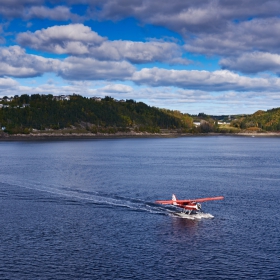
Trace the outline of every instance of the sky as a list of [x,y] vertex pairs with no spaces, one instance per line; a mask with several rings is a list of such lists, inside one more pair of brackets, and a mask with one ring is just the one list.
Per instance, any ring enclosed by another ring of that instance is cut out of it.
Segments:
[[87,97],[101,97],[110,96],[116,99],[133,99],[155,107],[171,109],[191,114],[203,113],[213,115],[251,114],[259,110],[267,110],[280,107],[280,0],[174,0],[170,1],[154,0],[69,0],[62,1],[52,0],[0,0],[0,97],[27,94],[37,94],[70,95],[74,93]]

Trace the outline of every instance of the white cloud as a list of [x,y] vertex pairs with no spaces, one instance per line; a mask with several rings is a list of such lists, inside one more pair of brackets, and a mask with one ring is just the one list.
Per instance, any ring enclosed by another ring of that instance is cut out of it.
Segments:
[[101,61],[96,60],[91,58],[87,58],[69,57],[64,60],[61,64],[58,73],[58,75],[68,80],[97,80],[101,79],[108,80],[122,80],[130,77],[134,73],[135,69],[132,65],[127,62],[123,61],[119,62]]
[[191,52],[202,53],[209,55],[224,55],[228,56],[239,55],[243,52],[255,51],[279,53],[280,45],[280,18],[270,18],[268,19],[252,19],[254,20],[238,23],[228,23],[222,31],[215,33],[197,35],[194,40],[189,40],[185,46],[186,50]]
[[280,84],[280,78],[271,78],[267,79],[263,78],[253,78],[242,76],[227,70],[218,70],[213,72],[193,70],[171,70],[156,68],[157,67],[151,69],[145,68],[133,74],[132,79],[135,83],[157,87],[158,86],[173,86],[188,89],[196,89],[208,91],[226,91],[230,90],[239,91],[253,91],[269,90],[278,91]]
[[149,42],[137,42],[129,41],[117,40],[115,41],[106,41],[101,45],[90,49],[90,54],[98,59],[107,60],[127,60],[133,63],[149,63],[158,61],[159,62],[166,62],[172,64],[180,63],[181,64],[189,64],[190,61],[182,58],[182,52],[181,48],[176,44],[172,42],[151,41]]
[[68,80],[97,80],[101,79],[110,80],[122,80],[130,77],[134,73],[135,69],[131,64],[125,61],[99,61],[93,58],[77,57],[69,57],[61,61],[56,59],[45,58],[41,56],[26,54],[25,50],[17,46],[13,46],[6,48],[0,48],[0,77],[6,76],[22,78],[33,77],[40,76],[47,72],[54,73]]
[[32,18],[47,19],[59,21],[66,21],[70,19],[75,20],[79,18],[77,15],[73,15],[68,7],[62,6],[57,6],[53,8],[49,8],[44,6],[34,6],[30,8],[25,10],[25,12],[24,17],[29,19]]
[[110,84],[105,86],[104,86],[101,90],[107,93],[131,93],[133,90],[134,89],[130,86],[122,84]]
[[276,73],[280,73],[280,55],[276,54],[267,53],[259,52],[255,52],[251,53],[245,53],[238,57],[232,58],[227,58],[220,60],[220,64],[224,69],[235,70],[241,71],[245,73],[255,73],[265,71],[271,71]]
[[29,32],[21,33],[17,36],[17,41],[23,46],[27,46],[36,50],[45,51],[58,54],[71,54],[75,55],[84,54],[88,54],[91,46],[99,45],[107,39],[102,37],[88,27],[81,24],[68,24],[70,25],[56,26],[50,27],[46,29],[39,30],[34,33]]
[[52,8],[46,6],[42,6],[48,1],[42,0],[0,0],[0,14],[4,18],[11,19],[15,18],[32,19],[32,18],[47,19],[60,21],[75,20],[79,20],[80,16],[76,14],[71,13],[70,8],[66,6],[57,5]]
[[11,79],[13,78],[8,78],[7,77],[3,78],[0,78],[0,90],[4,90],[8,88],[13,88],[19,85],[18,84],[15,80]]
[[188,42],[185,46],[185,50],[193,53],[197,53],[209,55],[218,55],[223,57],[220,62],[223,69],[226,69],[240,71],[244,73],[255,73],[265,71],[271,71],[277,74],[280,73],[279,63],[280,47],[280,19],[275,17],[271,18],[259,19],[258,18],[247,21],[236,23],[228,23],[223,30],[214,34],[200,34],[193,39],[188,40]]
[[60,63],[60,61],[52,59],[47,59],[43,57],[29,54],[26,54],[24,49],[23,49],[18,46],[12,46],[5,48],[0,48],[0,76],[8,76],[24,78],[25,77],[30,77],[39,76],[46,72],[52,72],[56,70]]

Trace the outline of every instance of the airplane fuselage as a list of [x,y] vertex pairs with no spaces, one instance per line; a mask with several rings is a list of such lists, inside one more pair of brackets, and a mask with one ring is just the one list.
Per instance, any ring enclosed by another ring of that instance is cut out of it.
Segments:
[[201,204],[199,203],[193,202],[186,205],[182,204],[179,204],[175,202],[174,204],[173,202],[173,205],[184,209],[186,210],[193,211],[200,211],[201,209]]

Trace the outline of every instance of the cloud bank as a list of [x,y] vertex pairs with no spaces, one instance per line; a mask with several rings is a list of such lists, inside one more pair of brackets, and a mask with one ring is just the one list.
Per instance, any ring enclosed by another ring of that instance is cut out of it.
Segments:
[[160,86],[173,86],[186,89],[196,89],[210,91],[227,91],[231,90],[238,91],[259,91],[267,89],[274,91],[278,91],[280,84],[280,78],[252,78],[239,75],[228,70],[220,70],[212,72],[207,71],[187,70],[171,70],[155,68],[144,68],[139,71],[134,73],[132,79],[135,82],[139,84],[143,84],[155,87]]

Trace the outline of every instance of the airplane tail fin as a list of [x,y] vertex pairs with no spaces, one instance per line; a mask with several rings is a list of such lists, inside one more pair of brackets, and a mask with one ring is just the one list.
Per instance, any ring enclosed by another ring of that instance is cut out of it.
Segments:
[[175,195],[176,194],[172,194],[172,200],[173,204],[172,202],[173,205],[177,205],[177,201],[176,203],[177,199]]

